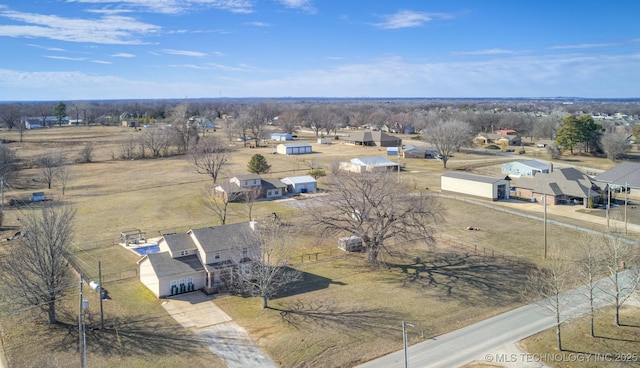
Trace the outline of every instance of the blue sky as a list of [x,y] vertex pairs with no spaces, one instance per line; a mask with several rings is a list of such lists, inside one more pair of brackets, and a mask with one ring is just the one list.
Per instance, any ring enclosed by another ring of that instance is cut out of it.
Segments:
[[147,98],[258,97],[539,97],[640,98],[640,1],[581,1],[451,0],[447,1],[315,0],[0,0],[0,100],[50,100],[54,101]]

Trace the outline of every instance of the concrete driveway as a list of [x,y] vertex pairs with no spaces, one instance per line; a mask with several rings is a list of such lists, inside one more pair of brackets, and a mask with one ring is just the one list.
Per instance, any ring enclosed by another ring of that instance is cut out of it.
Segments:
[[270,358],[255,345],[245,330],[234,322],[231,318],[214,303],[214,297],[206,295],[200,291],[196,291],[168,298],[162,302],[162,306],[173,318],[185,328],[190,329],[208,345],[211,351],[225,361],[228,368],[262,367],[267,368],[277,367]]

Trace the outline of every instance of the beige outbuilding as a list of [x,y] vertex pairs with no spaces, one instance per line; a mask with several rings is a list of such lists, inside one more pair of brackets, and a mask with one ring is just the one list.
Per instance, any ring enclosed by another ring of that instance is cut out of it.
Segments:
[[504,177],[499,178],[452,171],[446,173],[441,176],[441,191],[446,192],[457,193],[482,198],[489,199],[494,201],[509,198],[510,183],[508,179]]

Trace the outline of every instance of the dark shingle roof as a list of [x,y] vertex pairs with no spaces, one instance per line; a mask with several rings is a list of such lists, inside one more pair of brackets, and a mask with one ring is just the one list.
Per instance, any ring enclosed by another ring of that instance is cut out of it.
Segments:
[[244,223],[229,224],[218,226],[189,230],[197,239],[202,246],[205,252],[209,253],[226,249],[239,247],[243,244],[249,245],[253,242],[255,243],[257,233],[252,230],[249,222],[242,222]]
[[626,184],[632,188],[640,188],[640,163],[626,162],[622,162],[616,166],[598,175],[593,179],[597,181],[608,184],[614,184],[623,186]]
[[183,250],[195,249],[196,246],[192,239],[188,234],[184,233],[178,233],[174,234],[169,234],[162,236],[167,245],[169,249],[173,254],[177,254]]
[[536,193],[551,195],[564,195],[583,198],[596,195],[599,190],[599,188],[593,184],[590,178],[575,168],[561,168],[547,174],[539,174],[531,178],[523,178],[519,179],[516,186],[519,187],[529,189]]
[[162,252],[155,254],[150,254],[146,256],[148,259],[158,278],[165,278],[173,276],[180,276],[186,273],[196,272],[204,270],[204,268],[197,255],[193,255],[176,258],[172,258],[168,252]]
[[283,182],[278,179],[262,179],[262,181],[261,185],[263,189],[269,189],[284,188],[287,186]]

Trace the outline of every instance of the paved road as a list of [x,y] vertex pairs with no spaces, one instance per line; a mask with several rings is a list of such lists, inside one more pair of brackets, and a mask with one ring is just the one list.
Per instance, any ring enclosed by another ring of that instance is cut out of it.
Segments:
[[[530,304],[463,328],[408,347],[409,367],[447,368],[459,367],[475,360],[485,361],[485,356],[499,350],[505,345],[514,343],[532,335],[555,326],[555,317],[553,312],[543,306],[544,302]],[[562,297],[570,307],[562,311],[562,317],[563,321],[585,314],[589,311],[589,303],[585,296],[586,286],[563,293]],[[404,352],[402,350],[358,366],[362,368],[391,368],[404,366]],[[600,289],[605,289],[611,283],[607,278],[599,281],[599,286],[596,290],[596,306],[599,307],[613,303],[613,298],[603,293]],[[630,271],[626,271],[620,275],[627,278]]]

